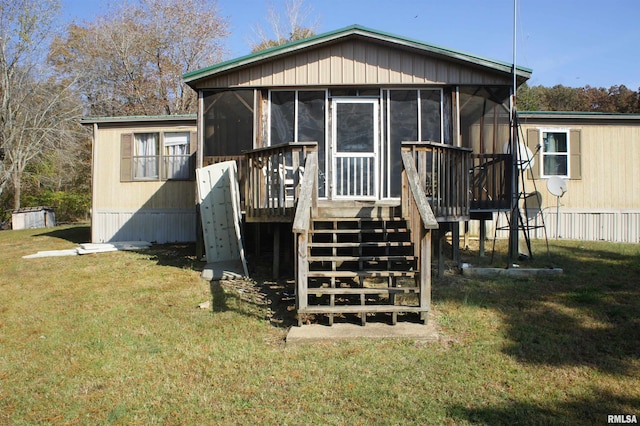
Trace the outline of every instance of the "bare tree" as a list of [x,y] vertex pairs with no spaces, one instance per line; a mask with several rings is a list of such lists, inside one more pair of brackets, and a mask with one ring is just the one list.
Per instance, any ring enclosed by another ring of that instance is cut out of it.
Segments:
[[65,149],[65,144],[72,139],[73,128],[77,123],[81,110],[71,89],[71,82],[61,82],[47,76],[39,66],[44,55],[43,45],[52,29],[52,24],[59,7],[57,0],[0,0],[0,148],[2,152],[2,160],[0,164],[0,195],[10,186],[13,190],[13,208],[19,208],[21,204],[22,185],[23,175],[28,165],[52,149]]
[[91,115],[133,115],[178,114],[196,111],[195,93],[182,83],[182,74],[222,60],[224,53],[222,41],[228,34],[226,20],[219,16],[215,0],[140,0],[134,3],[126,4],[93,22],[81,25],[73,24],[67,28],[65,37],[59,37],[54,40],[49,58],[53,66],[64,75],[77,77],[81,83],[80,90],[84,93]]
[[267,22],[270,28],[270,33],[259,24],[255,27],[254,31],[257,35],[258,41],[252,43],[252,52],[256,52],[290,42],[310,37],[314,35],[318,25],[317,21],[308,22],[313,14],[312,9],[304,3],[304,0],[288,0],[285,2],[284,17],[279,13],[273,3],[269,3],[267,7]]

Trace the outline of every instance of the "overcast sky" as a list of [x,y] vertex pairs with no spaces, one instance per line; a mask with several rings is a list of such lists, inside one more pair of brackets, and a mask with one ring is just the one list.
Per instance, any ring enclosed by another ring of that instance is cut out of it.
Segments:
[[[528,84],[550,86],[558,84],[575,87],[608,87],[623,84],[632,90],[640,89],[640,26],[637,22],[640,16],[640,0],[516,0],[517,7],[516,32],[516,64],[534,70]],[[506,62],[513,63],[514,0],[306,0],[305,4],[312,10],[307,22],[316,24],[317,33],[331,31],[355,24],[449,48]],[[257,40],[254,30],[257,24],[268,28],[265,17],[269,0],[218,0],[219,13],[230,21],[231,34],[227,41],[228,59],[249,53],[251,42]],[[106,3],[102,0],[63,0],[63,14],[67,20],[91,20],[105,12]],[[284,0],[272,0],[273,4],[283,9]]]

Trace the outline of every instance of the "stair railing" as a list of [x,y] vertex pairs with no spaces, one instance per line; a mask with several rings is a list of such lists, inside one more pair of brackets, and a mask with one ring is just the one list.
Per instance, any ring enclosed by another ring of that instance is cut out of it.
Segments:
[[292,229],[293,233],[296,235],[296,307],[298,310],[307,306],[307,290],[309,263],[308,262],[308,254],[309,232],[312,216],[317,209],[318,189],[318,160],[317,151],[313,151],[308,154],[304,162],[305,171],[300,188]]
[[425,191],[425,187],[416,168],[416,163],[410,147],[403,145],[401,154],[403,163],[402,178],[402,216],[407,219],[411,230],[411,235],[419,262],[419,282],[417,283],[420,288],[419,297],[419,306],[425,310],[421,313],[422,320],[426,322],[431,302],[431,251],[432,229],[438,229],[439,225],[429,203]]

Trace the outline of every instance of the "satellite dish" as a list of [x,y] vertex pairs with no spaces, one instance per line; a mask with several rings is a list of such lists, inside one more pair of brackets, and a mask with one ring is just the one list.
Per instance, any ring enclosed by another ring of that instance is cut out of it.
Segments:
[[[532,168],[534,164],[534,155],[530,149],[523,143],[518,143],[518,160],[518,169],[523,170],[527,170]],[[506,142],[503,147],[503,154],[510,154],[510,143]]]
[[553,195],[558,197],[562,197],[567,191],[567,185],[565,180],[557,176],[553,176],[548,179],[547,184],[547,188],[549,192]]

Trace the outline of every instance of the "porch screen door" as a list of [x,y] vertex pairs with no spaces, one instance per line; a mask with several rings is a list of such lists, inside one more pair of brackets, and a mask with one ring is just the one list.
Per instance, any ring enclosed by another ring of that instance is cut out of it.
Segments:
[[378,192],[378,161],[377,157],[378,147],[378,100],[368,99],[334,99],[332,115],[333,129],[332,159],[333,181],[333,197],[338,198],[363,199],[376,199]]

